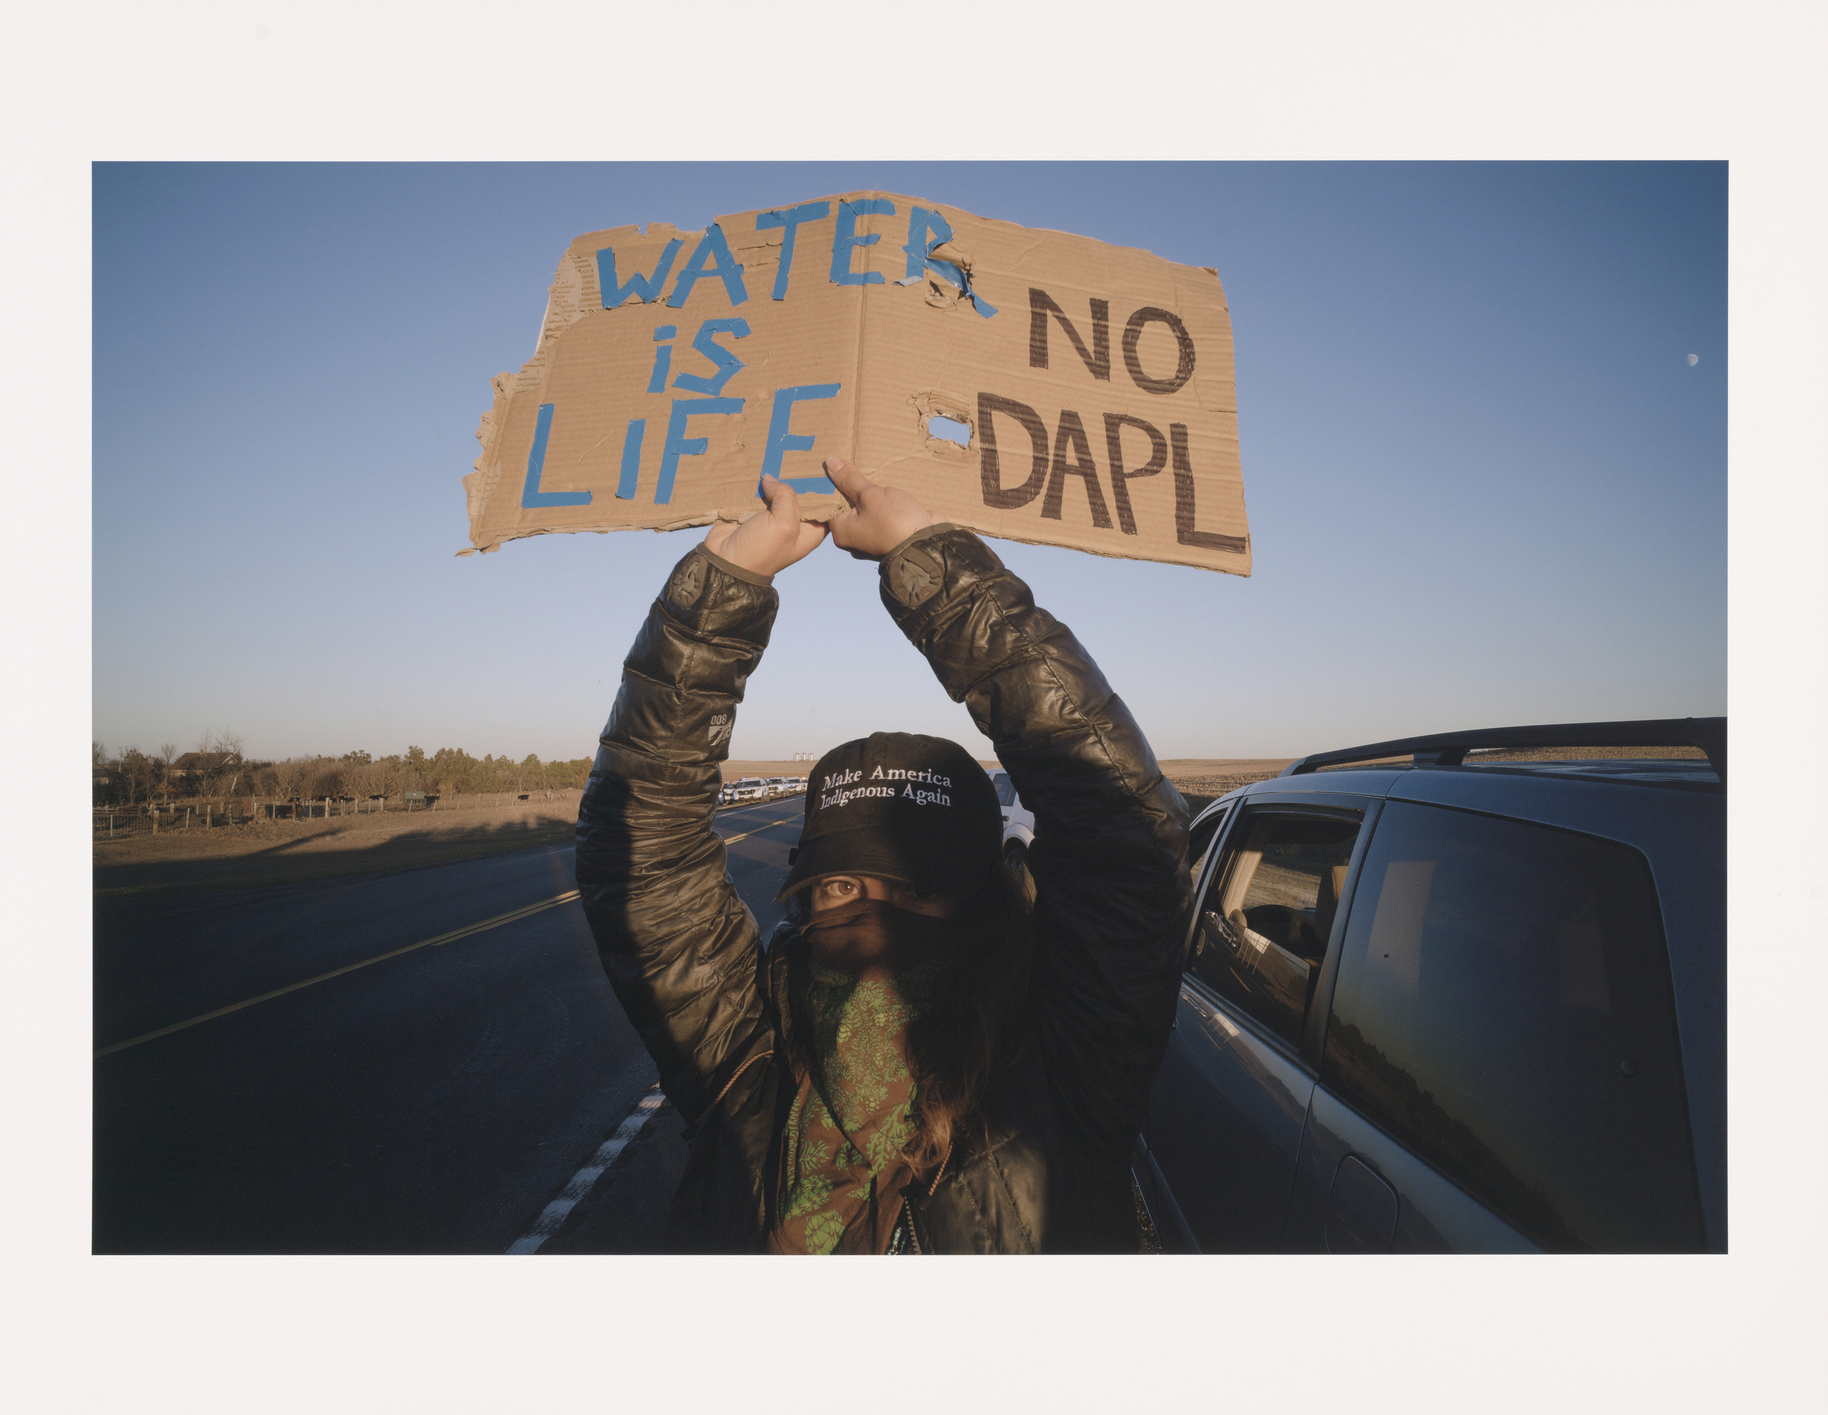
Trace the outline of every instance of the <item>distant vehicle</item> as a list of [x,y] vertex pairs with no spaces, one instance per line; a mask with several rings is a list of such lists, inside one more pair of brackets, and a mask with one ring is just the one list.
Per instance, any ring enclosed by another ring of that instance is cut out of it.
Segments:
[[[1311,756],[1208,805],[1191,827],[1194,895],[1175,1025],[1150,1100],[1134,1173],[1166,1249],[1205,1252],[1726,1251],[1726,724],[1715,718],[1498,729],[1428,736]],[[1689,758],[1645,754],[1675,744],[1701,749]]]
[[1028,871],[1027,857],[1034,838],[1034,814],[1023,806],[1007,772],[998,771],[992,778],[1000,806],[1003,826],[1002,846],[1005,863],[1021,885],[1032,903],[1034,885]]
[[744,777],[727,787],[730,793],[730,800],[734,803],[763,801],[769,799],[766,785],[763,779]]
[[791,794],[790,778],[781,777],[771,777],[764,780],[767,795],[767,799],[776,799]]

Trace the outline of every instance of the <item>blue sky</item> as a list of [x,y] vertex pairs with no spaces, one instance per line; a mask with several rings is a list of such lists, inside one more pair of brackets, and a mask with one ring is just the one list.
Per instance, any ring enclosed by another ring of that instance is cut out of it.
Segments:
[[[612,701],[620,660],[667,569],[702,533],[546,536],[468,558],[463,489],[492,375],[530,356],[557,257],[584,230],[658,220],[696,228],[720,214],[847,190],[882,187],[1030,226],[1063,229],[1219,270],[1234,322],[1243,471],[1256,568],[1250,579],[1003,542],[991,544],[1091,650],[1164,757],[1291,755],[1415,732],[1526,722],[1723,713],[1726,709],[1727,176],[1725,163],[1041,163],[98,165],[94,170],[93,734],[111,747],[192,744],[206,725],[238,730],[258,757],[444,747],[550,758],[588,755]],[[737,720],[733,756],[812,753],[877,728],[939,732],[989,752],[877,604],[873,570],[827,548],[777,579],[783,602],[773,642]]]

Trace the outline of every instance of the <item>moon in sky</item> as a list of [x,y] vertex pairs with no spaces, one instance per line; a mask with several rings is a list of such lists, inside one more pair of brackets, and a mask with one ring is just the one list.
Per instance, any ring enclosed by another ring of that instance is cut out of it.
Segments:
[[1699,361],[1699,355],[1691,353],[1687,357],[1687,361],[1689,366],[1693,367],[1697,365]]

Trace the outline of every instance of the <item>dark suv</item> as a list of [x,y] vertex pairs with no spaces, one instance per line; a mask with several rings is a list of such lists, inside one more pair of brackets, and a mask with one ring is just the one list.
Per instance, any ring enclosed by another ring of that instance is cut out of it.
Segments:
[[[1215,801],[1194,823],[1195,899],[1178,1013],[1137,1156],[1137,1179],[1165,1247],[1187,1251],[1725,1251],[1725,718],[1502,729],[1432,736],[1316,755]],[[1689,757],[1646,754],[1674,746]]]

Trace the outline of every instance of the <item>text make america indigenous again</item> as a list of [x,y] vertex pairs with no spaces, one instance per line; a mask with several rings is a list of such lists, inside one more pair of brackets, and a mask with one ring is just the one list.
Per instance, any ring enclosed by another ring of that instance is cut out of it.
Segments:
[[852,770],[829,776],[820,783],[820,809],[843,806],[855,799],[890,798],[899,796],[920,805],[934,804],[951,806],[951,797],[937,790],[916,789],[914,783],[919,782],[938,787],[951,787],[951,779],[928,770],[885,769],[878,765],[869,776],[869,781],[902,782],[900,790],[891,785],[852,785],[865,779],[860,771]]

